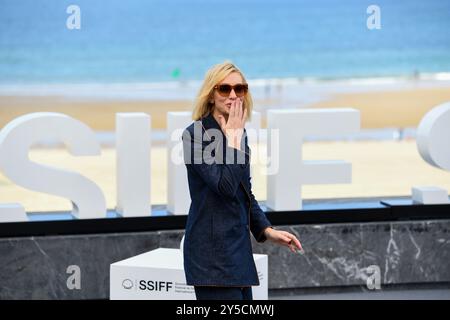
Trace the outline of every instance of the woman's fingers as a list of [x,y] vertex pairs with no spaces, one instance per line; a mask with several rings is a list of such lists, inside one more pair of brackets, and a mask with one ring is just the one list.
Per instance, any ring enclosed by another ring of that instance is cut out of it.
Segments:
[[291,252],[296,253],[296,248],[294,246],[290,245],[289,244],[289,248]]
[[285,235],[281,233],[279,235],[279,241],[280,239],[282,243],[286,245],[290,245],[289,244],[291,240],[290,238]]
[[302,250],[303,252],[303,249],[300,242],[297,238],[294,237],[290,242],[290,244],[297,248],[298,250]]
[[277,230],[277,240],[283,244],[285,245],[289,245],[291,238],[288,236],[291,235],[287,232],[279,230]]
[[242,121],[244,124],[247,118],[247,108],[244,108],[242,120]]
[[236,106],[235,102],[232,102],[230,109],[230,112],[229,117],[231,118],[235,117]]
[[239,106],[238,101],[237,99],[233,101],[232,104],[229,117],[232,122],[233,127],[235,127],[236,123],[236,119],[238,119],[239,113]]
[[296,238],[296,236],[290,233],[287,233],[286,236],[290,238],[290,244],[294,245],[296,247],[301,250],[302,249],[300,241]]
[[294,241],[296,245],[296,246],[299,250],[303,251],[303,250],[302,246],[300,242],[296,237]]
[[245,121],[247,114],[247,110],[244,110],[243,106],[243,102],[242,100],[238,98],[232,102],[230,109],[228,122],[229,124],[230,129],[241,129],[244,127]]
[[295,235],[292,234],[288,232],[280,230],[274,230],[267,235],[270,237],[270,240],[281,245],[284,245],[288,247],[293,253],[297,253],[298,249],[302,255],[304,251],[300,242]]
[[242,118],[242,102],[240,98],[238,98],[236,99],[238,108],[237,109],[237,117],[240,122]]
[[219,115],[219,124],[222,130],[225,130],[226,128],[226,123],[225,118],[221,115]]
[[286,232],[285,231],[285,236],[289,238],[289,244],[288,244],[291,248],[292,250],[293,248],[295,253],[295,248],[299,250],[303,251],[303,250],[302,246],[300,242],[296,237],[296,236],[290,233]]

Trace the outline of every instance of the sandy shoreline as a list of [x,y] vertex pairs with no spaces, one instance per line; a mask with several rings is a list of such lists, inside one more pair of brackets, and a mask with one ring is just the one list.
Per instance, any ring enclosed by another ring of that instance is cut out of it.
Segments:
[[[327,108],[348,107],[355,108],[361,111],[361,128],[410,127],[416,127],[424,115],[435,106],[446,101],[450,101],[450,85],[449,87],[406,89],[397,90],[343,93],[335,93],[327,96],[323,100],[307,104],[300,104],[284,103],[284,99],[255,99],[255,111],[262,111],[262,128],[266,126],[265,111],[270,108],[309,108]],[[142,100],[116,100],[94,99],[70,99],[58,96],[0,96],[0,127],[4,126],[10,121],[18,116],[34,112],[60,112],[73,117],[85,123],[96,131],[115,131],[115,114],[119,112],[144,112],[150,114],[152,119],[152,129],[166,129],[166,115],[168,111],[192,111],[193,100],[172,100],[168,101]]]
[[361,111],[361,128],[406,127],[417,127],[424,115],[434,107],[442,103],[450,101],[450,87],[448,88],[435,88],[408,90],[377,92],[370,92],[345,94],[340,94],[330,99],[313,104],[311,107],[318,108],[325,108],[350,107],[355,108]]
[[[421,185],[436,185],[450,190],[450,173],[432,167],[420,158],[414,139],[400,141],[379,141],[323,142],[305,143],[303,152],[305,159],[342,159],[352,162],[353,172],[353,184],[303,186],[302,195],[305,199],[364,197],[381,196],[406,196],[411,194],[411,187]],[[78,119],[97,131],[115,131],[115,114],[119,112],[144,112],[151,115],[153,130],[164,130],[166,126],[166,115],[168,111],[192,111],[192,100],[153,101],[149,100],[127,100],[77,99],[58,96],[12,96],[0,95],[0,128],[18,116],[34,112],[60,112]],[[286,106],[289,107],[332,108],[341,107],[351,107],[361,110],[361,128],[416,127],[426,112],[437,105],[450,100],[450,87],[441,86],[389,90],[334,93],[327,95],[325,99],[305,105],[301,103]],[[79,172],[97,183],[105,194],[108,208],[114,208],[116,194],[115,175],[115,149],[104,148],[101,157],[72,157],[64,149],[37,149],[30,152],[31,160]],[[68,200],[27,190],[17,186],[3,176],[0,171],[0,203],[20,202],[29,211],[47,211],[70,210],[70,204]],[[165,204],[167,200],[167,151],[164,145],[153,145],[152,150],[152,188],[151,195],[153,204]],[[262,128],[266,126],[265,111],[276,106],[281,108],[286,107],[282,99],[255,99],[255,111],[262,111]],[[258,169],[253,176],[253,189],[257,200],[266,200],[266,177]],[[262,150],[266,147],[261,145]]]
[[121,112],[143,112],[151,115],[152,128],[158,129],[162,129],[166,128],[166,115],[168,111],[188,111],[192,109],[192,102],[188,101],[114,101],[74,99],[65,99],[61,97],[44,97],[38,96],[34,97],[0,96],[0,127],[2,127],[7,123],[18,116],[34,112],[57,112],[65,114],[75,118],[85,123],[94,130],[103,131],[115,131],[115,114]]

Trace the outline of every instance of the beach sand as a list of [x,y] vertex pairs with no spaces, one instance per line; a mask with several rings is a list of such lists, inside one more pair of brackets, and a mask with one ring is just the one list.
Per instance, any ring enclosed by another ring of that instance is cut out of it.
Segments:
[[[93,129],[101,131],[115,131],[115,114],[119,112],[144,112],[151,115],[153,129],[166,129],[166,112],[171,111],[192,111],[193,102],[188,100],[179,101],[175,100],[167,101],[106,100],[96,99],[71,99],[54,96],[0,96],[0,128],[18,116],[34,112],[60,112],[73,117],[85,123]],[[345,93],[335,95],[322,101],[306,106],[312,108],[329,108],[348,107],[355,108],[361,111],[361,128],[410,127],[416,127],[426,112],[441,103],[450,101],[450,87],[444,88],[423,88],[412,90],[394,90],[379,92]],[[255,111],[262,111],[262,128],[266,127],[265,109],[269,106],[283,105],[276,100],[255,100]]]
[[[411,195],[411,186],[428,185],[440,186],[450,191],[450,173],[430,166],[420,157],[414,139],[400,141],[363,141],[309,142],[304,144],[303,156],[305,160],[343,159],[352,163],[353,177],[351,184],[315,185],[303,186],[301,195],[305,199],[362,197],[383,196],[404,196]],[[16,117],[33,112],[52,111],[66,114],[80,120],[96,130],[103,131],[115,131],[115,113],[120,112],[145,112],[152,115],[152,129],[166,129],[166,112],[171,111],[190,111],[192,106],[192,101],[117,101],[64,99],[60,97],[34,97],[0,96],[0,123],[1,127]],[[450,100],[450,88],[426,88],[414,90],[393,90],[381,92],[367,92],[338,94],[308,107],[315,108],[351,107],[361,110],[362,128],[409,127],[416,127],[426,112],[439,104]],[[115,149],[104,148],[101,157],[73,157],[63,149],[33,149],[30,153],[30,158],[35,161],[79,172],[98,184],[105,195],[108,208],[113,209],[116,201],[115,164]],[[21,203],[27,211],[46,211],[71,210],[69,200],[24,189],[14,184],[0,173],[0,203]],[[151,184],[151,198],[153,204],[167,204],[167,151],[164,145],[154,145],[152,149]],[[258,200],[266,200],[266,177],[262,172],[261,166],[256,166],[253,172],[253,191]],[[261,153],[265,156],[265,146],[260,144],[259,149],[253,146],[253,155]],[[255,110],[264,105],[264,101],[256,101]],[[263,127],[265,127],[265,118],[263,114]]]
[[115,131],[115,114],[121,112],[143,112],[151,115],[152,129],[166,129],[166,119],[168,111],[188,111],[192,110],[192,101],[150,101],[104,100],[68,99],[60,97],[44,96],[26,96],[22,97],[12,96],[0,96],[0,127],[2,127],[7,123],[18,116],[34,112],[59,112],[70,116],[83,122],[93,129],[100,131]]
[[[305,199],[348,198],[356,197],[389,196],[406,196],[411,195],[411,186],[434,185],[450,190],[450,173],[430,166],[420,157],[414,140],[397,141],[308,142],[304,144],[303,153],[305,160],[328,160],[337,159],[352,162],[352,184],[308,185],[304,186],[299,194]],[[116,201],[116,182],[115,149],[108,148],[102,150],[102,155],[95,157],[72,157],[65,149],[31,150],[30,155],[31,160],[41,163],[78,172],[95,182],[101,189],[105,195],[108,209],[114,209]],[[71,209],[69,201],[58,197],[27,190],[12,183],[0,173],[0,203],[21,203],[27,211],[54,211]],[[152,204],[167,204],[167,151],[165,147],[152,147],[151,162],[151,194]],[[256,165],[252,170],[252,177],[253,191],[258,201],[266,200],[266,176],[261,165]],[[258,147],[252,145],[252,154],[255,160],[259,158],[265,160],[266,148],[264,144]]]
[[331,98],[311,105],[312,108],[336,108],[349,107],[358,109],[361,113],[361,128],[373,128],[394,127],[398,128],[413,127],[417,127],[425,114],[434,107],[445,102],[450,102],[450,88],[428,88],[426,89],[405,90],[376,92],[350,93],[336,95]]

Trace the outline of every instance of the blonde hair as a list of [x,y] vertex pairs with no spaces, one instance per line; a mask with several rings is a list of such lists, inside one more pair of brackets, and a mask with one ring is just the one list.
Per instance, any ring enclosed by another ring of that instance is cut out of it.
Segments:
[[[208,114],[213,108],[214,104],[210,102],[214,93],[214,86],[220,83],[225,78],[232,73],[235,72],[239,73],[244,83],[248,83],[247,82],[242,72],[230,61],[225,61],[222,63],[215,65],[207,71],[204,81],[197,95],[194,105],[192,119],[196,121]],[[251,119],[253,104],[252,98],[249,90],[245,96],[244,95],[243,107],[247,109],[247,120]]]

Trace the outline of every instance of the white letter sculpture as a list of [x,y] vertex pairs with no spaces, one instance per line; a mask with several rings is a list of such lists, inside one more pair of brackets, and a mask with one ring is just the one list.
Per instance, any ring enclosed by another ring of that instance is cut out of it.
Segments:
[[[426,162],[435,167],[448,171],[450,171],[450,101],[436,107],[427,113],[421,121],[418,127],[416,141],[418,150],[421,156]],[[444,189],[436,187],[420,186],[412,187],[412,197],[415,202],[426,204],[449,203],[448,191]]]
[[[77,218],[106,218],[106,205],[104,195],[98,186],[90,180],[76,172],[52,167],[36,163],[29,160],[28,153],[30,148],[34,143],[44,140],[56,140],[64,142],[67,146],[70,153],[75,156],[92,156],[101,154],[100,146],[96,139],[95,133],[85,124],[64,114],[40,112],[29,114],[16,118],[5,126],[0,132],[0,170],[14,183],[28,189],[59,196],[70,199],[73,205],[72,214]],[[20,205],[6,206],[0,205],[0,221],[24,221],[25,211]],[[4,213],[9,211],[17,215],[17,219],[9,218],[2,220]]]
[[[277,211],[293,211],[302,209],[301,186],[305,184],[322,184],[351,183],[351,163],[337,160],[326,160],[302,161],[302,148],[303,138],[308,135],[323,135],[356,133],[360,128],[360,114],[358,110],[349,108],[339,109],[312,109],[268,110],[267,114],[268,120],[268,157],[272,161],[278,161],[277,172],[267,176],[267,207]],[[280,141],[272,141],[270,136],[277,133]]]
[[117,201],[116,210],[121,216],[126,217],[151,216],[151,118],[148,114],[142,113],[116,113],[116,139]]
[[191,201],[189,191],[186,166],[184,162],[183,151],[182,134],[185,128],[189,126],[192,122],[192,112],[167,112],[167,128],[168,136],[167,145],[168,155],[167,159],[168,179],[168,189],[167,211],[175,215],[186,215],[188,214]]

